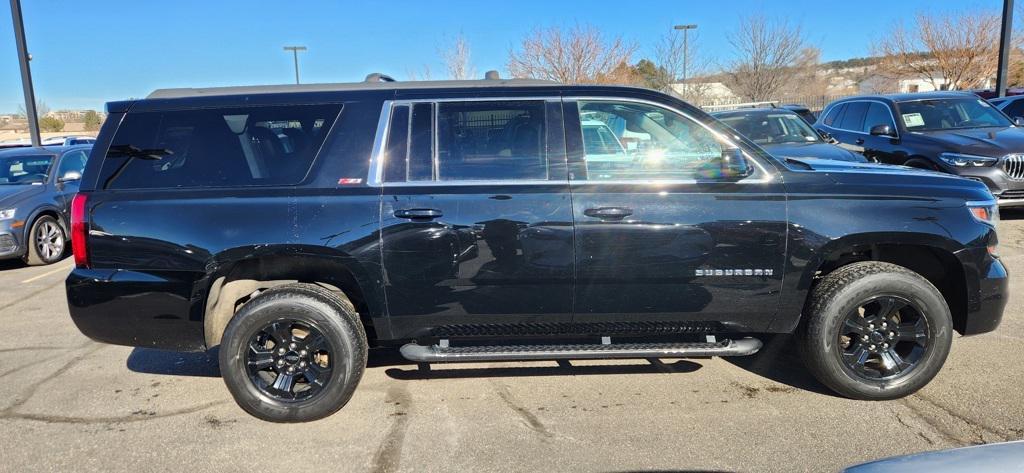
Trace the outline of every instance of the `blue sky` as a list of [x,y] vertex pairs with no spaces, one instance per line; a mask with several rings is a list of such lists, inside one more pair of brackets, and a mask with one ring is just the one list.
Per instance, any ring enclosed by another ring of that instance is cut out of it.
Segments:
[[[730,52],[726,37],[743,13],[782,15],[802,24],[808,39],[822,49],[824,61],[869,55],[871,43],[902,17],[908,19],[916,12],[967,9],[1000,9],[1001,0],[869,0],[847,1],[798,0],[536,1],[344,1],[180,0],[88,1],[22,0],[37,96],[52,108],[101,108],[106,101],[147,95],[152,89],[166,87],[293,83],[292,56],[281,49],[286,44],[302,44],[310,49],[300,56],[302,80],[307,83],[361,80],[368,72],[381,71],[402,78],[428,64],[439,75],[438,46],[461,32],[470,41],[476,70],[503,69],[510,48],[534,27],[586,23],[638,43],[641,57],[649,54],[657,40],[673,23],[697,23],[703,54],[726,59]],[[0,112],[13,112],[23,100],[9,8],[4,1],[0,7]]]

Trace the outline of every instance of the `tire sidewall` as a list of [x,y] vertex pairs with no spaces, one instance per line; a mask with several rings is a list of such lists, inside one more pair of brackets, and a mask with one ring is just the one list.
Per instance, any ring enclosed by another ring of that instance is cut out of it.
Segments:
[[[947,304],[940,294],[926,281],[901,273],[880,273],[869,275],[850,284],[839,291],[819,315],[822,325],[819,336],[809,339],[807,345],[821,361],[821,368],[827,371],[830,379],[822,380],[841,393],[861,397],[887,399],[904,396],[918,390],[930,381],[942,367],[948,354],[952,338],[952,324]],[[858,377],[840,359],[839,332],[847,314],[861,304],[872,298],[887,295],[901,297],[913,303],[927,321],[929,338],[926,350],[922,357],[910,371],[890,379],[874,380]]]
[[[359,364],[366,358],[359,355],[360,350],[365,351],[365,344],[360,344],[355,333],[346,322],[344,316],[328,303],[308,296],[280,294],[266,300],[255,300],[244,306],[232,320],[224,334],[219,355],[222,375],[229,390],[243,409],[261,419],[279,422],[298,422],[318,419],[334,413],[350,399],[364,367]],[[310,399],[298,401],[288,401],[277,399],[261,391],[249,378],[246,353],[250,339],[266,325],[279,320],[294,320],[314,326],[327,340],[331,349],[332,372],[322,391]]]

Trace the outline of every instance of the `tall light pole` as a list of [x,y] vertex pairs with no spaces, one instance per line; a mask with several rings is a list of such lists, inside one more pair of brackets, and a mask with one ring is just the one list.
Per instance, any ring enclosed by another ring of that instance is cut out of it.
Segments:
[[1014,0],[1004,0],[1003,3],[1001,31],[996,86],[997,97],[1004,97],[1008,86],[1007,75],[1011,45],[1010,39],[1012,32],[1012,28],[1014,4]]
[[673,29],[683,31],[684,39],[683,62],[682,81],[685,91],[686,87],[685,83],[687,78],[688,58],[688,30],[698,29],[696,24],[684,24],[682,25],[675,25]]
[[296,85],[300,83],[299,69],[298,56],[298,51],[305,51],[308,49],[304,46],[285,46],[283,49],[287,51],[291,51],[293,52],[295,72],[295,77]]
[[31,57],[27,50],[20,0],[10,0],[12,17],[21,73],[23,87],[26,104],[25,108],[32,146],[37,147],[41,145],[38,124],[36,105],[29,63]]

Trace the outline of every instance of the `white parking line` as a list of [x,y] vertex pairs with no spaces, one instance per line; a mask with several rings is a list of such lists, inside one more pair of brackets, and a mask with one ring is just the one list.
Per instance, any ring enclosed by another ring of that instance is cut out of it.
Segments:
[[62,271],[67,271],[73,268],[74,264],[71,265],[63,266],[52,270],[40,275],[35,276],[31,278],[21,281],[22,284],[34,282],[35,281],[46,277]]

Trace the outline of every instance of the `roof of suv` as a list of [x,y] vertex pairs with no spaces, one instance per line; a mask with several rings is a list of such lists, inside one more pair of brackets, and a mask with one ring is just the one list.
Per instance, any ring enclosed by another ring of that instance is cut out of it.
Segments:
[[179,88],[157,89],[147,96],[147,99],[159,99],[193,97],[301,92],[325,92],[371,90],[421,89],[466,88],[521,87],[546,87],[562,85],[553,81],[529,79],[485,79],[481,80],[408,81],[370,81],[347,83],[299,84],[197,88]]
[[918,100],[958,98],[976,96],[976,94],[966,91],[934,91],[932,92],[900,93],[888,94],[859,95],[843,98],[835,102],[842,102],[851,100],[878,99],[892,101],[896,102]]

